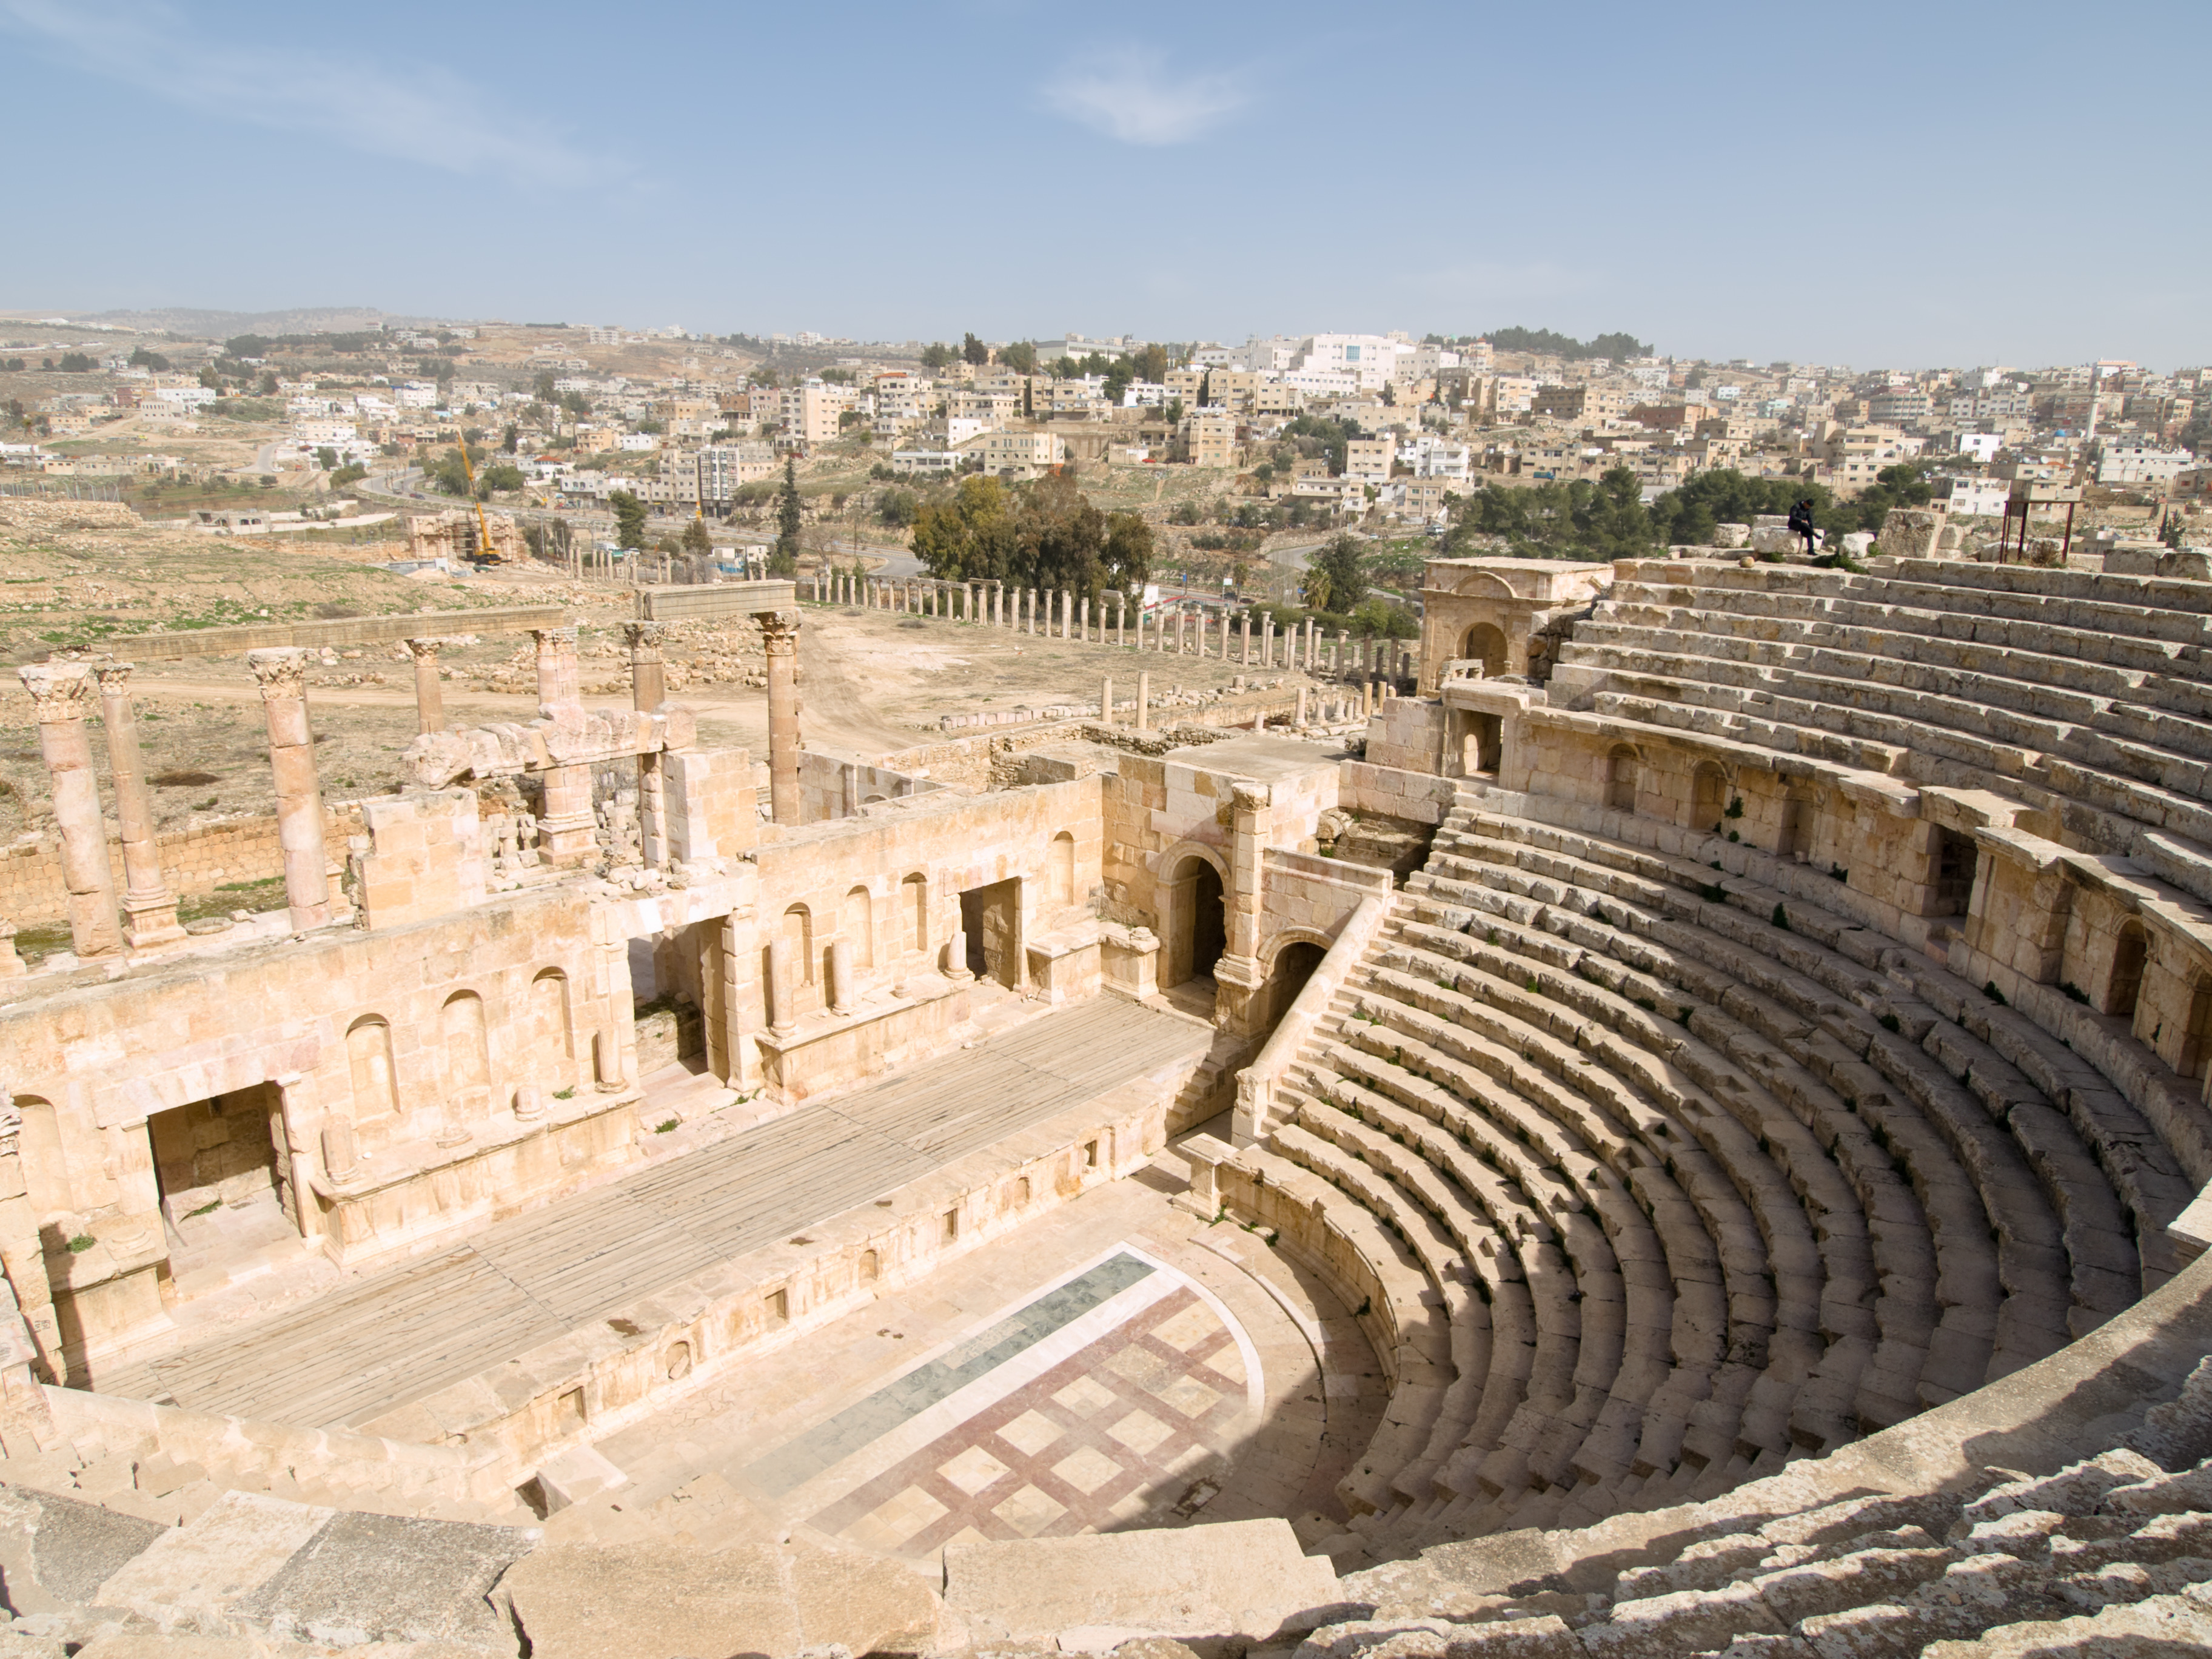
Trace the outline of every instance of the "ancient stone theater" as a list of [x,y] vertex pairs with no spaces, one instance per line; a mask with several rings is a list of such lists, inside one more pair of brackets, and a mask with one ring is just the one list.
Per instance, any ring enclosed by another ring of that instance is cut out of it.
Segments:
[[[135,641],[28,665],[70,945],[29,967],[0,939],[0,1451],[4,1654],[815,1656],[1102,1653],[1136,1659],[1566,1659],[2203,1652],[2212,1643],[2212,582],[2159,558],[2143,574],[1904,556],[1825,569],[1702,549],[1662,562],[1433,561],[1418,650],[1061,595],[853,577],[637,590],[623,706],[586,706],[573,619],[554,606],[469,616],[535,643],[536,718],[462,728],[441,708],[434,615],[207,630],[191,647],[259,693],[283,908],[179,922],[180,850],[157,834],[133,720]],[[835,607],[1081,643],[1097,699],[1025,726],[886,755],[809,748],[801,694],[810,620]],[[416,645],[421,717],[402,789],[326,799],[344,712],[313,707],[307,653],[327,638]],[[765,651],[766,754],[711,746],[666,684],[662,630],[707,614],[757,629]],[[1212,656],[1273,701],[1156,696],[1174,659]]]

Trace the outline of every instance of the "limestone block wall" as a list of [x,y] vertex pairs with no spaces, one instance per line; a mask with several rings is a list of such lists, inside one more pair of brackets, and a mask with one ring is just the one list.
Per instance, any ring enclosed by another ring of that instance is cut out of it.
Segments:
[[776,938],[789,939],[802,975],[795,1007],[803,1013],[823,1006],[830,949],[845,942],[864,988],[939,969],[948,944],[962,928],[961,893],[1004,882],[1018,884],[1014,945],[1089,916],[1102,877],[1101,779],[1095,775],[978,797],[944,791],[904,799],[866,817],[805,825],[769,839],[757,848],[758,893],[754,928],[736,976],[746,1019],[767,1018],[759,956]]
[[867,804],[939,791],[946,786],[928,779],[875,765],[833,751],[806,750],[799,757],[802,823],[811,823],[854,816]]
[[1345,761],[1339,767],[1339,805],[1348,810],[1434,825],[1443,822],[1457,801],[1458,781],[1428,772],[1390,767],[1371,761]]
[[[39,1224],[145,1243],[150,1261],[164,1255],[149,1121],[155,1115],[257,1090],[276,1096],[273,1172],[305,1189],[328,1189],[326,1130],[335,1129],[360,1160],[392,1176],[465,1160],[477,1140],[497,1141],[516,1120],[519,1090],[527,1084],[546,1097],[594,1096],[593,1036],[613,1032],[626,1062],[632,1013],[627,963],[591,904],[560,891],[515,896],[464,914],[376,932],[336,931],[142,967],[123,981],[87,980],[0,1007],[4,1080],[25,1120],[23,1164]],[[497,1195],[509,1207],[544,1195],[524,1180]],[[319,1230],[319,1206],[300,1205],[302,1231]],[[436,1196],[418,1191],[407,1203],[434,1213]],[[100,1252],[61,1261],[74,1273]],[[556,1167],[538,1178],[556,1184],[570,1176]]]
[[1262,864],[1261,962],[1271,965],[1280,947],[1295,939],[1328,945],[1361,903],[1373,897],[1387,898],[1393,887],[1390,872],[1304,853],[1270,847]]
[[1365,750],[1365,761],[1376,767],[1437,774],[1443,748],[1446,720],[1444,706],[1431,698],[1387,697],[1370,720]]
[[[210,894],[221,885],[276,878],[283,875],[276,817],[273,815],[214,822],[159,838],[161,867],[173,893],[181,897]],[[0,917],[21,927],[38,927],[66,921],[66,898],[58,842],[48,836],[0,848]],[[358,802],[325,806],[325,845],[339,850],[362,829]],[[116,892],[125,889],[119,834],[109,839],[108,852]]]

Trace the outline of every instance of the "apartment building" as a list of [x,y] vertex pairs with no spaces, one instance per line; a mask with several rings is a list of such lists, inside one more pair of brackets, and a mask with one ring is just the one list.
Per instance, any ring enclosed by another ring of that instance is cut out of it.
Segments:
[[749,441],[703,447],[695,454],[693,471],[696,483],[694,497],[704,510],[726,514],[733,506],[738,490],[744,484],[771,479],[777,470],[772,448],[764,443]]
[[781,400],[781,414],[786,437],[811,446],[834,441],[840,433],[840,416],[854,407],[854,397],[849,388],[811,378],[783,392]]
[[1225,468],[1233,466],[1237,458],[1236,421],[1228,412],[1214,410],[1201,410],[1187,416],[1182,427],[1193,465]]
[[1948,475],[1932,479],[1935,507],[1954,516],[1978,516],[2002,517],[2009,495],[2009,482],[1974,475]]
[[1353,439],[1347,441],[1345,477],[1364,482],[1383,482],[1389,477],[1396,448],[1395,440],[1387,436]]
[[983,471],[988,475],[1020,478],[1030,477],[1066,461],[1066,447],[1064,439],[1050,432],[1028,431],[1018,432],[990,431],[963,447],[970,453],[981,452]]
[[2196,464],[2197,458],[2188,451],[2166,448],[2144,442],[2110,441],[2100,444],[2096,458],[2094,479],[2100,485],[2166,485],[2180,473]]

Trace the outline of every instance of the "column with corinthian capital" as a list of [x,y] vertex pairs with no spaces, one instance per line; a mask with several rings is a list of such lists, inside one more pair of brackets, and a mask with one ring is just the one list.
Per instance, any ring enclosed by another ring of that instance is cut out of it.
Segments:
[[756,612],[755,620],[762,627],[767,667],[771,818],[778,825],[797,825],[802,818],[799,769],[800,745],[800,708],[797,685],[797,653],[801,618],[796,609]]
[[161,874],[155,817],[147,786],[129,687],[133,665],[125,662],[95,665],[122,839],[125,880],[124,936],[132,949],[148,949],[185,937],[177,918],[177,904]]
[[85,721],[93,683],[89,666],[81,663],[48,663],[21,666],[17,673],[34,700],[42,755],[49,772],[74,951],[82,958],[117,955],[122,948],[106,833]]
[[258,681],[264,699],[277,799],[279,842],[291,923],[295,932],[324,924],[331,915],[325,823],[305,695],[306,651],[289,647],[249,650],[246,661]]

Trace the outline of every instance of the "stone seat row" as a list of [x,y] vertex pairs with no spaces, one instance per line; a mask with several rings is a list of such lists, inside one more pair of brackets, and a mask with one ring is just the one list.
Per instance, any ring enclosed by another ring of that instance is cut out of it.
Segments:
[[[1816,707],[1845,715],[1840,729],[1855,731],[1856,714],[1887,714],[1916,727],[1950,732],[2112,776],[2120,787],[2141,785],[2191,804],[2197,813],[2212,796],[2212,737],[2196,719],[2049,688],[1999,673],[1929,667],[1905,659],[1797,641],[1753,639],[1701,630],[1713,619],[1677,611],[1661,622],[1603,621],[1583,624],[1562,656],[1570,666],[1669,677],[1784,696],[1798,690]],[[1921,744],[1917,730],[1905,747]]]
[[[1685,904],[1685,883],[1709,885],[1709,871],[1632,848],[1593,845],[1567,831],[1515,822],[1516,834],[1587,853],[1600,850],[1626,870],[1587,862],[1570,870],[1559,854],[1531,845],[1510,854],[1516,872],[1523,852],[1562,874],[1579,875],[1587,886],[1555,885],[1533,900],[1473,882],[1466,892],[1444,893],[1455,841],[1468,838],[1464,828],[1448,824],[1416,907],[1433,901],[1438,921],[1413,915],[1400,922],[1361,980],[1363,994],[1383,989],[1391,996],[1352,998],[1351,1008],[1364,1017],[1343,1021],[1352,1036],[1313,1057],[1297,1097],[1300,1133],[1315,1142],[1331,1139],[1322,1112],[1375,1127],[1336,1133],[1336,1142],[1378,1133],[1417,1146],[1422,1122],[1446,1123],[1454,1110],[1473,1116],[1495,1079],[1548,1048],[1552,1066],[1583,1082],[1618,1078],[1619,1063],[1594,1066],[1580,1047],[1638,1027],[1671,1031],[1673,1021],[1685,1021],[1692,1038],[1725,1066],[1764,1044],[1772,1054],[1755,1077],[1739,1069],[1730,1079],[1730,1105],[1761,1100],[1765,1115],[1753,1121],[1765,1146],[1736,1157],[1729,1178],[1743,1182],[1742,1196],[1766,1203],[1753,1241],[1778,1237],[1776,1198],[1786,1206],[1794,1196],[1792,1182],[1826,1182],[1829,1205],[1810,1221],[1800,1215],[1801,1237],[1819,1231],[1832,1247],[1838,1218],[1858,1209],[1858,1225],[1883,1252],[1889,1272],[1877,1275],[1870,1258],[1839,1282],[1887,1291],[1872,1299],[1897,1331],[1883,1351],[1880,1322],[1842,1352],[1857,1368],[1841,1419],[1821,1434],[1808,1435],[1802,1414],[1790,1426],[1799,1447],[1821,1445],[1950,1398],[2054,1348],[2132,1300],[2143,1271],[2130,1221],[2062,1115],[2009,1063],[1971,1033],[1939,1018],[1929,1006],[1902,994],[1876,967],[1875,938],[1798,904],[1810,931],[1856,947],[1856,957],[1725,907],[1711,911],[1727,932],[1681,923],[1665,911]],[[1547,1120],[1525,1082],[1518,1092],[1523,1109],[1510,1115],[1514,1133],[1526,1135],[1530,1121],[1573,1119],[1579,1139],[1616,1158],[1626,1147],[1662,1148],[1647,1168],[1692,1145],[1728,1114],[1716,1105],[1666,1140],[1645,1123],[1642,1138],[1594,1132],[1595,1117],[1588,1111]],[[1468,1435],[1462,1445],[1477,1455],[1438,1462],[1437,1454],[1450,1432],[1465,1432],[1460,1423],[1428,1417],[1425,1460],[1394,1474],[1392,1490],[1416,1507],[1419,1481],[1443,1469],[1438,1488],[1467,1514],[1466,1498],[1450,1484],[1488,1458],[1493,1476],[1510,1467],[1479,1450],[1490,1442]],[[1524,1169],[1511,1183],[1492,1182],[1487,1212],[1497,1218],[1499,1191],[1526,1194],[1520,1218],[1505,1218],[1503,1236],[1558,1235],[1560,1210],[1555,1179]],[[2135,1170],[2136,1201],[2154,1210],[2140,1236],[2162,1252],[2162,1224],[2187,1194],[2187,1185],[2166,1159]],[[2096,1099],[2076,1102],[2118,1119],[2105,1125],[2123,1164],[2153,1135],[2119,1096],[2091,1082]],[[1617,1506],[1626,1498],[1595,1441],[1553,1462],[1553,1472],[1571,1472]],[[1535,1008],[1517,1030],[1501,1027],[1524,994],[1522,975],[1542,997],[1580,1020],[1574,1041],[1561,1045]],[[1546,1169],[1566,1171],[1601,1216],[1607,1212],[1607,1188],[1589,1178],[1602,1158],[1577,1164],[1561,1155],[1570,1149],[1537,1135]],[[1765,1331],[1822,1329],[1817,1293],[1808,1298],[1801,1289],[1766,1318]],[[1796,1168],[1785,1176],[1770,1167],[1764,1182],[1744,1175],[1776,1142],[1776,1131],[1802,1138]],[[2009,1103],[2007,1114],[2028,1132],[2026,1152],[2003,1132],[1960,1077]],[[1468,1042],[1486,1040],[1485,1024],[1506,1041],[1492,1044],[1491,1075],[1479,1081],[1448,1068],[1471,1057]],[[1600,1307],[1621,1274],[1586,1245],[1566,1258],[1576,1271],[1590,1262]],[[1647,1362],[1620,1367],[1622,1376],[1639,1380],[1607,1389],[1607,1395],[1632,1403],[1658,1392]],[[1474,926],[1447,926],[1452,907],[1479,892],[1486,896],[1484,944],[1474,945]],[[1593,944],[1620,952],[1632,943],[1643,957],[1622,963],[1613,986],[1591,982],[1605,976],[1593,965],[1609,953]],[[1587,1395],[1579,1418],[1547,1404],[1541,1420],[1567,1422],[1571,1434],[1592,1420]],[[1461,1174],[1427,1190],[1426,1213],[1439,1213],[1437,1192],[1475,1191]],[[1616,1091],[1610,1106],[1616,1123],[1635,1125],[1640,1107]],[[1942,1059],[1881,1024],[1884,1012],[1941,1053]],[[1828,1085],[1840,1068],[1856,1068],[1848,1103]],[[1814,1023],[1847,1010],[1848,1042]],[[1541,1370],[1532,1360],[1530,1372],[1540,1380],[1571,1374],[1557,1358]],[[1686,1254],[1669,1238],[1675,1284],[1695,1284],[1680,1272]],[[1510,866],[1474,859],[1461,874],[1502,873]],[[1996,1207],[1996,1249],[1988,1243],[1984,1193]],[[1433,1002],[1443,990],[1450,1017],[1418,1006],[1425,995]],[[1656,941],[1632,930],[1639,922],[1644,928],[1681,931]],[[1757,929],[1778,952],[1760,951],[1745,929]],[[1752,1428],[1737,1449],[1759,1453],[1753,1417]],[[1552,1276],[1541,1269],[1522,1281],[1540,1289]],[[1321,1162],[1309,1146],[1291,1146],[1309,1165]],[[1662,998],[1673,999],[1667,1022],[1654,1017]],[[1494,1159],[1506,1142],[1494,1137],[1482,1149]],[[1508,913],[1511,904],[1542,906],[1543,915],[1525,908],[1518,920]],[[1739,878],[1735,896],[1740,903],[1756,902]],[[1725,1077],[1708,1060],[1704,1083]],[[2048,1189],[2058,1200],[2037,1206],[2035,1195]],[[1422,1154],[1449,1168],[1433,1145]],[[1438,1090],[1432,1079],[1449,1077],[1456,1087]],[[1790,1043],[1809,1043],[1801,1056],[1789,1054]],[[1533,1471],[1544,1486],[1556,1485],[1540,1468]],[[1690,914],[1711,905],[1700,894]],[[1431,1134],[1432,1142],[1449,1147],[1449,1137]],[[1484,1401],[1496,1419],[1495,1393]],[[1458,982],[1431,989],[1439,976]],[[1814,1358],[1825,1358],[1815,1334]],[[1649,1425],[1638,1449],[1648,1452]],[[1725,1227],[1712,1233],[1727,1246]],[[1370,1183],[1367,1199],[1382,1202]],[[1406,1071],[1410,1041],[1413,1072]],[[1647,907],[1632,917],[1632,902]],[[1557,954],[1570,946],[1575,959]]]
[[[1964,724],[1938,724],[1924,716],[1943,712],[1917,693],[1907,700],[1862,681],[1746,666],[1715,659],[1597,643],[1568,648],[1580,664],[1604,672],[1608,689],[1593,693],[1597,712],[1661,735],[1689,732],[1959,787],[1986,787],[2046,812],[2075,839],[2103,851],[2144,858],[2148,831],[2161,838],[2148,862],[2200,898],[2212,893],[2212,808],[2197,798],[2105,768],[2000,741]],[[2160,776],[2181,768],[2194,775],[2197,762],[2144,755],[2130,763]],[[1903,701],[1910,714],[1887,712]]]
[[[1681,952],[1704,953],[1710,972],[1759,981],[1727,1000],[1763,1023],[1770,1041],[1803,1044],[1824,1073],[1842,1064],[1822,1039],[1835,1040],[1931,1109],[1943,1104],[1946,1079],[1956,1105],[1978,1101],[1987,1121],[2006,1124],[2050,1170],[2079,1170],[2087,1155],[2100,1178],[2094,1185],[2115,1191],[2141,1250],[2140,1270],[2154,1279],[2172,1269],[2163,1229],[2192,1194],[2191,1182],[2142,1112],[2078,1056],[2014,1012],[2001,1017],[1989,1036],[2008,1040],[2012,1056],[1896,985],[1891,976],[1900,970],[1930,989],[1946,1007],[1960,1008],[1970,991],[1946,972],[1805,900],[1737,875],[1713,882],[1709,868],[1572,832],[1507,818],[1484,822],[1501,848],[1529,847],[1548,857],[1574,857],[1585,887],[1609,892],[1621,916],[1643,915],[1636,929]],[[1673,876],[1636,894],[1620,891],[1622,878],[1650,881],[1626,865]],[[2044,1180],[2056,1201],[2065,1196],[2055,1174]],[[1790,926],[1772,924],[1778,906]],[[1761,969],[1778,959],[1787,970]]]
[[[1564,1414],[1577,1430],[1586,1425],[1609,1365],[1613,1454],[1609,1460],[1582,1448],[1583,1479],[1621,1462],[1625,1440],[1638,1446],[1634,1461],[1646,1477],[1656,1461],[1671,1468],[1685,1425],[1678,1419],[1655,1436],[1667,1448],[1655,1455],[1651,1425],[1638,1425],[1633,1437],[1623,1434],[1667,1376],[1662,1340],[1678,1293],[1686,1316],[1672,1322],[1675,1370],[1687,1376],[1686,1401],[1705,1395],[1725,1354],[1737,1365],[1765,1356],[1773,1338],[1772,1291],[1766,1287],[1761,1234],[1740,1196],[1682,1132],[1673,1147],[1650,1158],[1629,1157],[1619,1172],[1567,1147],[1540,1128],[1537,1112],[1487,1125],[1465,1102],[1481,1098],[1481,1086],[1452,1068],[1468,1053],[1466,1032],[1454,1022],[1424,1015],[1419,1037],[1407,1030],[1416,1012],[1383,1000],[1350,1029],[1365,1036],[1334,1046],[1320,1059],[1321,1086],[1364,1123],[1380,1125],[1445,1167],[1496,1216],[1501,1183],[1467,1173],[1476,1149],[1516,1176],[1513,1188],[1537,1196],[1508,1221],[1507,1231],[1547,1250],[1554,1224],[1571,1237],[1577,1218],[1561,1206],[1553,1170],[1565,1170],[1614,1239],[1630,1246],[1616,1268],[1604,1237],[1586,1226],[1568,1253],[1581,1285],[1539,1317],[1540,1334],[1588,1340],[1587,1321],[1597,1312],[1604,1366],[1582,1373],[1579,1406],[1542,1413],[1547,1422]],[[1778,1455],[1792,1444],[1787,1404],[1795,1397],[1800,1434],[1815,1413],[1813,1399],[1796,1388],[1819,1355],[1814,1291],[1795,1331],[1783,1334],[1775,1388],[1765,1404],[1767,1447]],[[1741,1418],[1731,1415],[1692,1470],[1742,1450],[1755,1457],[1763,1448],[1743,1445]],[[1841,1439],[1858,1431],[1847,1394],[1842,1406],[1808,1437],[1814,1445]],[[1865,1325],[1858,1289],[1830,1311],[1830,1324]],[[1758,1376],[1756,1365],[1734,1379],[1723,1377],[1717,1394],[1734,1399],[1733,1413]],[[1537,1291],[1563,1283],[1547,1262],[1531,1261],[1526,1279]],[[1641,1304],[1630,1313],[1612,1311],[1626,1274]],[[1620,1364],[1624,1317],[1639,1349],[1627,1366]],[[1702,1188],[1693,1202],[1675,1185],[1668,1162]],[[1502,1043],[1493,1048],[1493,1069],[1521,1064],[1519,1055]],[[1468,1150],[1462,1152],[1449,1135],[1425,1133],[1428,1122],[1455,1128]],[[1516,1161],[1511,1153],[1516,1134],[1535,1143],[1529,1158]],[[1621,1138],[1590,1134],[1585,1113],[1583,1136],[1617,1153]],[[1549,1039],[1525,1030],[1508,1038],[1527,1048]],[[1397,979],[1404,994],[1419,982],[1383,969],[1377,982]],[[1572,1368],[1565,1358],[1536,1370],[1565,1378]],[[1808,1258],[1814,1255],[1809,1227],[1799,1223],[1800,1242]],[[1313,1106],[1303,1103],[1300,1125],[1315,1125]],[[1758,1158],[1748,1136],[1741,1136],[1741,1154]],[[1386,1040],[1373,1030],[1387,1018],[1395,1027]],[[1547,1484],[1565,1472],[1555,1458]],[[1452,1078],[1457,1089],[1439,1088],[1437,1077]],[[1638,1213],[1638,1204],[1650,1210],[1656,1229]],[[1574,1067],[1554,1058],[1554,1066],[1573,1076]],[[1862,1261],[1853,1283],[1867,1282]],[[1787,1192],[1776,1178],[1768,1190]],[[1657,1317],[1649,1303],[1656,1291]]]
[[[1778,589],[1706,587],[1633,581],[1615,584],[1607,613],[1619,620],[1648,623],[1676,610],[1766,629],[1775,634],[1885,654],[1929,665],[1973,669],[2000,652],[2014,665],[2018,678],[2049,687],[2193,714],[2203,710],[2209,696],[2199,672],[2203,655],[2200,644],[2148,635],[2160,620],[2148,615],[2106,617],[2098,627],[2016,620],[1935,608],[1885,587],[1880,598],[1814,597]],[[1855,643],[1873,635],[1879,644]]]
[[1298,1659],[1354,1659],[1381,1649],[1396,1659],[1668,1659],[1707,1654],[1888,1659],[2203,1651],[2212,1634],[2212,1462],[2174,1473],[2130,1449],[2108,1450],[2041,1477],[1990,1468],[1954,1490],[1861,1492],[1794,1508],[1723,1498],[1681,1511],[1670,1534],[1644,1539],[1621,1522],[1499,1540],[1496,1550],[1456,1546],[1347,1575],[1342,1588],[1367,1616],[1315,1630]]
[[[2064,661],[2092,674],[2115,668],[2168,679],[2167,690],[2179,696],[2188,689],[2190,667],[2198,659],[2205,640],[2203,617],[2128,604],[2037,605],[2024,611],[2002,596],[1948,584],[1848,578],[1813,589],[1785,572],[1766,572],[1750,580],[1713,581],[1701,570],[1686,579],[1648,564],[1612,589],[1613,599],[1768,618],[1792,629],[1838,623],[1865,627],[1923,642],[2012,649]],[[2054,670],[2053,684],[2075,684],[2070,667]]]

